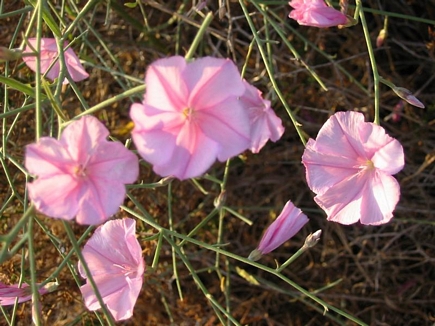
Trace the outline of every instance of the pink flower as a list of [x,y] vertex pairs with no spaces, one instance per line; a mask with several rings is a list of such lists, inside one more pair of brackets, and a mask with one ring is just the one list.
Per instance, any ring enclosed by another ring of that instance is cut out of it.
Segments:
[[310,139],[306,145],[302,160],[306,168],[306,175],[308,184],[312,191],[316,193],[315,201],[328,214],[328,220],[346,224],[356,223],[359,219],[362,224],[375,225],[386,223],[393,217],[392,213],[400,197],[400,188],[398,183],[392,175],[397,173],[404,167],[404,156],[403,149],[400,143],[386,134],[383,128],[373,123],[364,122],[364,114],[352,112],[339,112],[330,117],[320,130],[316,140]]
[[[58,59],[58,51],[55,38],[41,38],[40,61],[41,73],[46,75],[47,78],[53,80],[59,77],[60,71],[60,65]],[[84,69],[79,59],[72,48],[68,48],[64,53],[66,67],[72,79],[77,82],[85,79],[89,77],[89,75]],[[28,44],[24,49],[23,54],[33,54],[37,44],[37,38],[30,38],[27,40]],[[37,56],[23,56],[23,60],[32,71],[36,72],[36,68]],[[65,78],[62,84],[68,84],[69,82],[67,78]],[[54,60],[57,60],[49,71],[48,71]],[[67,48],[68,42],[64,42],[64,48]]]
[[292,0],[288,4],[295,9],[290,12],[289,17],[297,21],[300,25],[304,25],[318,27],[328,27],[340,25],[344,25],[348,22],[347,16],[335,9],[327,6],[323,0]]
[[259,90],[245,81],[244,82],[246,90],[240,99],[244,106],[248,110],[251,126],[251,143],[250,148],[253,153],[258,153],[268,140],[277,141],[282,135],[284,131],[281,119],[277,117],[270,105],[270,101],[263,99]]
[[[83,248],[82,253],[100,294],[109,311],[111,312],[116,321],[130,318],[132,316],[134,307],[140,291],[142,287],[145,264],[143,259],[140,245],[135,235],[135,220],[128,218],[117,220],[112,220],[107,222],[103,225],[99,226]],[[89,281],[80,287],[87,308],[92,311],[102,308],[101,307]],[[86,273],[80,261],[77,268],[83,278],[87,278]]]
[[[1,282],[0,283],[0,306],[14,305],[16,301],[16,298],[18,298],[18,303],[27,302],[25,301],[31,300],[32,296],[32,291],[30,287],[27,283],[22,283],[20,287],[19,284],[7,285]],[[51,292],[57,287],[57,283],[51,282],[39,289],[40,296],[46,293]]]
[[37,143],[26,146],[25,165],[28,171],[38,177],[34,182],[28,184],[29,196],[37,210],[51,217],[69,220],[75,217],[79,224],[99,224],[105,221],[118,210],[124,199],[126,193],[125,184],[132,183],[138,178],[138,158],[119,142],[110,142],[106,140],[109,134],[105,126],[92,116],[85,116],[79,120],[71,122],[64,130],[59,140],[49,137],[41,137]]
[[231,60],[207,57],[188,62],[182,57],[176,56],[155,61],[148,68],[145,79],[147,90],[142,104],[134,103],[131,108],[130,115],[135,124],[132,136],[140,155],[153,166],[154,171],[161,176],[174,176],[181,180],[196,177],[204,174],[216,160],[224,161],[248,149],[250,145],[250,125],[248,113],[238,99],[246,90],[236,66]]
[[262,238],[258,247],[249,255],[248,259],[257,260],[263,255],[273,251],[296,234],[309,220],[305,214],[290,201],[288,201],[285,205],[281,213],[278,217],[266,230]]

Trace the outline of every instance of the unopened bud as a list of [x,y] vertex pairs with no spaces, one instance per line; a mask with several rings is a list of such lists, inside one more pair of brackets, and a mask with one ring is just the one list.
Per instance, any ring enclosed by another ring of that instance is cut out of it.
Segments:
[[376,45],[378,48],[382,46],[387,36],[387,31],[385,29],[381,29],[377,37],[376,41]]
[[227,197],[226,195],[226,191],[225,190],[221,192],[218,197],[215,198],[214,203],[215,208],[219,208],[218,209],[223,206],[225,202]]
[[425,108],[424,104],[417,99],[408,89],[401,87],[393,87],[392,90],[401,98],[410,104],[417,107],[421,108]]
[[22,57],[22,50],[18,49],[11,49],[4,47],[0,46],[0,62],[3,62],[16,60]]
[[165,177],[158,181],[158,184],[162,186],[165,186],[172,182],[173,179],[174,181],[174,177],[172,176],[167,176],[169,177]]
[[42,288],[44,289],[49,293],[54,291],[58,288],[59,284],[56,280],[55,282],[49,282]]
[[320,238],[322,231],[323,230],[317,230],[317,231],[311,234],[311,233],[308,235],[305,241],[304,246],[310,248],[315,246],[320,239]]

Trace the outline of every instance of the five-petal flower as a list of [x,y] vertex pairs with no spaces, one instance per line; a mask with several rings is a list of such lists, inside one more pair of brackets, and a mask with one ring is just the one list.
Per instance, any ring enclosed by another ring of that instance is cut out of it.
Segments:
[[110,135],[104,125],[92,116],[86,116],[70,123],[63,132],[59,140],[49,137],[41,137],[37,143],[31,144],[26,147],[25,166],[30,173],[36,175],[37,179],[28,185],[29,196],[37,210],[51,217],[70,220],[76,216],[77,222],[81,224],[99,224],[105,221],[118,210],[124,199],[126,193],[125,184],[132,183],[137,179],[139,171],[137,156],[124,147],[120,142],[110,142],[105,139]]
[[181,180],[201,176],[216,160],[223,161],[239,154],[250,147],[250,122],[248,113],[238,99],[245,93],[245,87],[237,68],[233,62],[227,59],[207,57],[188,62],[182,57],[175,56],[155,61],[148,67],[145,79],[147,89],[142,104],[136,103],[132,105],[130,114],[135,125],[132,135],[135,144],[141,156],[152,165],[155,172],[162,176],[174,176]]
[[359,221],[363,224],[376,225],[386,223],[393,217],[392,213],[400,197],[400,187],[393,175],[399,172],[404,166],[404,153],[401,144],[395,139],[387,135],[383,128],[373,123],[365,122],[363,113],[351,112],[339,112],[330,117],[320,130],[316,140],[311,139],[307,142],[302,161],[305,166],[308,185],[312,191],[316,193],[315,201],[328,214],[328,220],[338,222],[342,224],[351,224]]

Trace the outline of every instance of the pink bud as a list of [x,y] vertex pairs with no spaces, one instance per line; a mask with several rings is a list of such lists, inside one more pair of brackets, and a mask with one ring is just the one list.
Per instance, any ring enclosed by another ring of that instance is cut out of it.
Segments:
[[376,41],[376,45],[378,48],[382,46],[387,36],[387,31],[385,29],[381,29],[377,37]]
[[410,104],[417,107],[421,108],[425,108],[424,104],[417,99],[412,93],[412,92],[405,88],[401,87],[395,87],[391,89],[401,98]]
[[[3,306],[11,305],[15,304],[16,298],[18,303],[26,302],[32,298],[32,292],[31,288],[27,283],[8,285],[4,284],[0,282],[0,305]],[[43,287],[39,289],[40,296],[41,295],[54,291],[57,287],[58,283],[50,282]]]
[[294,236],[308,221],[308,219],[306,215],[290,201],[288,201],[284,207],[281,213],[275,221],[268,227],[263,236],[258,247],[249,255],[248,259],[253,260],[258,260],[263,254],[267,254],[275,249]]

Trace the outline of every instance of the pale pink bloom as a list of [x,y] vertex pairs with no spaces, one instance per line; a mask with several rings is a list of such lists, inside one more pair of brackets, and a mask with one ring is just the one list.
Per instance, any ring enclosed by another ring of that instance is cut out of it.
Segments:
[[[40,49],[40,65],[41,73],[46,75],[47,79],[53,80],[59,77],[60,71],[60,67],[58,55],[58,51],[56,41],[54,38],[41,38]],[[85,79],[89,77],[89,75],[82,66],[79,59],[71,47],[69,47],[64,53],[66,67],[72,79],[77,82]],[[37,56],[25,56],[25,54],[33,54],[37,44],[37,38],[30,38],[26,41],[28,42],[23,52],[23,60],[32,71],[36,72],[36,68]],[[68,84],[69,82],[67,78],[65,78],[62,84]],[[68,47],[68,42],[64,42],[64,48]],[[48,71],[54,60],[57,60],[49,71]]]
[[28,185],[29,197],[39,211],[51,217],[69,220],[75,217],[79,224],[99,224],[105,221],[118,210],[119,206],[123,203],[126,192],[125,184],[133,183],[138,178],[138,160],[137,156],[124,147],[120,142],[110,142],[105,139],[110,135],[105,126],[96,118],[92,116],[86,116],[70,123],[63,132],[59,140],[49,137],[41,137],[37,143],[26,146],[25,165],[30,173],[39,177]]
[[207,57],[188,62],[183,57],[175,56],[155,61],[150,65],[146,73],[145,81],[147,88],[142,104],[134,103],[131,108],[130,115],[135,124],[132,136],[140,155],[153,166],[154,172],[164,177],[172,175],[182,180],[199,176],[205,173],[216,160],[224,161],[248,149],[250,145],[250,125],[248,113],[238,99],[246,90],[237,68],[231,60]]
[[300,25],[304,25],[318,27],[328,27],[341,25],[345,25],[348,21],[347,16],[335,9],[326,5],[326,3],[322,0],[292,0],[288,4],[295,9],[290,12],[289,17],[297,21]]
[[399,172],[404,166],[404,153],[401,144],[396,140],[386,134],[383,128],[373,123],[365,122],[363,113],[351,112],[339,112],[330,117],[320,130],[316,140],[311,139],[307,142],[302,161],[305,166],[307,182],[312,191],[316,193],[315,201],[327,214],[328,220],[348,225],[359,221],[363,224],[376,225],[386,223],[393,217],[392,213],[400,197],[400,187],[393,175]]
[[281,213],[278,217],[266,230],[257,248],[249,255],[248,259],[257,260],[263,255],[273,251],[296,234],[309,220],[305,214],[290,201],[288,201],[285,205]]
[[[19,284],[7,285],[1,282],[0,283],[0,306],[14,305],[18,297],[17,303],[25,302],[32,299],[32,291],[30,287],[27,283],[22,283],[19,287]],[[52,291],[50,291],[49,287],[43,287],[39,289],[39,293],[42,295]],[[46,284],[49,285],[50,283]]]
[[254,153],[258,153],[269,139],[274,142],[281,138],[284,131],[281,119],[277,117],[271,106],[270,101],[262,99],[262,93],[256,88],[245,81],[244,82],[246,90],[240,99],[245,108],[248,109],[251,126],[251,141],[250,150]]
[[[141,247],[135,235],[135,231],[136,221],[130,218],[124,218],[125,219],[111,220],[98,227],[83,248],[82,253],[100,294],[104,302],[116,321],[131,318],[135,304],[142,287],[145,263],[142,257]],[[79,287],[84,298],[86,307],[93,311],[101,308],[100,304],[89,282]],[[86,272],[79,261],[78,268],[79,272],[83,278],[87,278]]]

